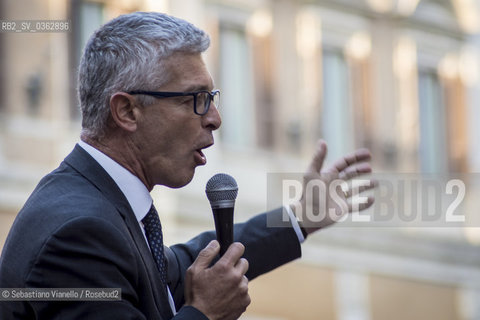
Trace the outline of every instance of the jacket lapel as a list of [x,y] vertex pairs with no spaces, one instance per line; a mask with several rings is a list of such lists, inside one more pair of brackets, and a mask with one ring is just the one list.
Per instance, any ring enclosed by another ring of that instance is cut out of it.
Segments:
[[116,183],[100,165],[82,148],[77,144],[73,150],[64,161],[78,172],[94,185],[117,209],[120,215],[122,216],[139,252],[147,271],[150,284],[157,306],[158,311],[164,319],[169,319],[173,316],[169,306],[167,292],[162,288],[161,283],[160,274],[157,268],[134,213],[126,198]]

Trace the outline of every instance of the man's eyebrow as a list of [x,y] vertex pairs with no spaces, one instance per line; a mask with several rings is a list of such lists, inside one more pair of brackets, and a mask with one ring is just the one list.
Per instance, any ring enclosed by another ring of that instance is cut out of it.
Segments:
[[203,90],[207,91],[211,91],[214,86],[210,87],[209,85],[193,85],[188,87],[184,90],[182,91],[187,92],[203,91]]

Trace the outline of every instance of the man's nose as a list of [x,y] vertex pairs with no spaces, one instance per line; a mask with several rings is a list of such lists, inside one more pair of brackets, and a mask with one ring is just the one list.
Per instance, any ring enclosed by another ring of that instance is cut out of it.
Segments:
[[212,130],[213,131],[218,129],[221,125],[221,119],[220,115],[216,106],[212,103],[208,111],[205,115],[202,116],[203,120],[204,126]]

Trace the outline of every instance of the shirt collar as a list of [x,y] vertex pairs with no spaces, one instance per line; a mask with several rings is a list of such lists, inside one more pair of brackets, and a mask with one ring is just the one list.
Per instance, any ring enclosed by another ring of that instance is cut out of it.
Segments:
[[81,140],[78,144],[97,161],[116,183],[127,199],[139,223],[143,219],[150,209],[153,201],[148,190],[141,180],[115,161],[97,149],[82,141]]

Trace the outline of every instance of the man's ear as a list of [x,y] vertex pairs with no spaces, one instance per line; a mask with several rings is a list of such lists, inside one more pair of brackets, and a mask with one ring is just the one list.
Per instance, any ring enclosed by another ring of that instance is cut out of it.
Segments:
[[111,96],[110,101],[110,109],[113,121],[116,125],[122,129],[127,131],[132,132],[136,131],[137,127],[138,115],[139,117],[138,109],[138,105],[135,100],[133,96],[128,94],[124,92],[116,92]]

